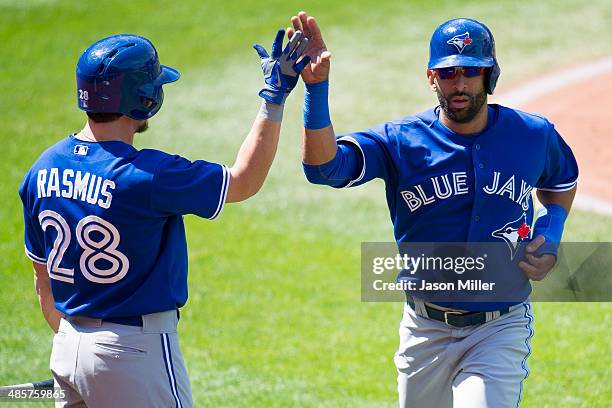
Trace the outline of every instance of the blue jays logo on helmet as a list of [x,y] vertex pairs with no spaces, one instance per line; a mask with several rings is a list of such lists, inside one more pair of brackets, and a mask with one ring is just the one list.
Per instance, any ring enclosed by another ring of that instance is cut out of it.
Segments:
[[526,222],[526,213],[524,212],[521,217],[504,225],[504,226],[497,230],[492,232],[493,237],[503,240],[507,245],[510,252],[510,259],[513,260],[517,253],[521,242],[528,239],[531,229]]
[[164,95],[162,85],[178,80],[180,76],[179,72],[173,68],[160,65],[156,49],[148,39],[140,36],[128,34],[120,34],[101,39],[87,48],[81,56],[76,66],[77,87],[79,108],[89,112],[120,113],[137,120],[148,119],[157,113],[161,107]]
[[464,33],[453,37],[451,39],[447,41],[447,44],[450,44],[455,46],[459,52],[461,54],[465,48],[466,47],[472,44],[473,40],[470,37],[469,31]]
[[488,67],[485,79],[485,87],[489,95],[493,93],[501,71],[496,59],[494,38],[487,26],[475,20],[467,18],[456,18],[448,21],[439,26],[434,32],[430,41],[430,55],[428,65],[429,69],[456,67]]

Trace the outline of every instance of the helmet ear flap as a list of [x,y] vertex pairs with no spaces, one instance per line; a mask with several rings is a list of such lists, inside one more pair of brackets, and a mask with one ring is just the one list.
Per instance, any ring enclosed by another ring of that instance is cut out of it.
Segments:
[[489,35],[490,36],[492,45],[491,54],[493,58],[494,64],[491,68],[487,70],[488,72],[486,80],[486,90],[488,94],[493,94],[496,86],[497,81],[501,73],[501,70],[497,61],[496,56],[495,45],[495,41],[492,33],[490,29],[484,23],[480,23],[484,28]]
[[485,80],[485,84],[487,93],[493,95],[496,85],[496,84],[501,72],[501,70],[496,60],[495,61],[495,65],[487,69]]
[[155,100],[148,98],[144,97],[141,97],[141,101],[143,105],[146,109],[152,109],[156,103]]
[[485,70],[485,74],[484,83],[485,89],[487,93],[488,94],[492,94],[491,87],[491,79],[492,75],[491,75],[493,67],[487,67]]
[[156,105],[160,103],[163,99],[163,90],[161,85],[157,85],[153,83],[149,83],[140,87],[137,91],[142,107],[149,111],[153,111]]
[[160,86],[159,92],[156,96],[154,100],[146,97],[141,97],[142,102],[144,106],[145,106],[149,113],[149,117],[155,115],[161,108],[164,98],[163,90]]

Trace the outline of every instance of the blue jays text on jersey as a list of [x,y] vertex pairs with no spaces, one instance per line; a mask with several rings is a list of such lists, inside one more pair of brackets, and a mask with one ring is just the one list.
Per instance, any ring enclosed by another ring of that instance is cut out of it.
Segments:
[[119,141],[99,142],[85,142],[69,136],[45,151],[26,174],[20,189],[24,210],[26,254],[35,262],[46,264],[57,309],[67,314],[101,318],[133,316],[175,309],[184,305],[187,299],[187,248],[182,214],[192,214],[211,219],[216,218],[224,206],[229,180],[229,172],[225,166],[200,160],[192,162],[182,157],[150,149],[137,150],[132,146]]
[[[402,197],[411,212],[417,211],[421,206],[433,204],[438,200],[443,200],[455,195],[465,194],[469,194],[468,179],[468,173],[464,171],[462,172],[454,172],[432,177],[423,184],[417,184],[401,192]],[[533,187],[524,180],[515,180],[515,175],[512,175],[500,185],[500,178],[501,172],[495,170],[492,175],[490,185],[486,185],[482,189],[484,193],[505,196],[520,205],[524,211],[528,210],[530,205],[529,201]]]
[[[412,242],[504,242],[510,247],[513,259],[520,241],[528,238],[528,229],[534,219],[531,191],[535,189],[560,192],[570,190],[577,184],[578,168],[572,152],[550,122],[539,116],[492,104],[488,108],[488,123],[480,133],[468,135],[457,134],[446,127],[438,119],[439,107],[417,115],[386,123],[365,131],[338,136],[338,155],[354,157],[333,160],[341,166],[332,170],[335,178],[333,182],[315,181],[337,187],[357,186],[378,177],[385,181],[386,197],[397,243]],[[517,269],[513,289],[526,299],[531,289],[528,279]],[[305,165],[306,176],[312,181],[312,166]]]

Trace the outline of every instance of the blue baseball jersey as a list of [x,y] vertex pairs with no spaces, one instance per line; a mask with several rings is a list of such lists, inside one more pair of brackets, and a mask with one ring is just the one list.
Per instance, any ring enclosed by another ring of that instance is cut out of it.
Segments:
[[71,135],[45,151],[26,174],[19,191],[23,204],[25,227],[25,252],[32,261],[47,265],[56,308],[65,314],[101,318],[133,316],[175,309],[184,305],[187,299],[187,250],[183,214],[192,214],[211,219],[218,216],[224,205],[229,183],[229,171],[225,166],[200,160],[192,162],[182,157],[150,149],[139,150],[121,141],[84,142]]
[[[516,265],[519,259],[515,256],[521,241],[528,240],[533,217],[532,189],[559,192],[570,190],[577,184],[578,166],[571,150],[549,121],[540,116],[493,104],[488,106],[488,123],[480,133],[469,135],[458,134],[445,127],[439,119],[439,107],[364,131],[338,136],[338,143],[351,146],[359,159],[354,176],[344,187],[356,186],[377,178],[383,179],[386,186],[386,197],[397,243],[409,242],[504,242],[508,247],[510,256]],[[516,267],[514,275],[505,280],[511,291],[523,300],[527,298],[531,290],[529,279]],[[495,304],[455,305],[446,302],[444,306],[476,310],[493,310],[499,307]],[[399,279],[410,278],[401,273]]]

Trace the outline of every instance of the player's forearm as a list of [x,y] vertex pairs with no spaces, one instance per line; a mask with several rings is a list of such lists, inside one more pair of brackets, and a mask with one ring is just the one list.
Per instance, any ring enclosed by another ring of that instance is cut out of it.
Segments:
[[57,310],[54,304],[52,299],[51,301],[44,304],[44,308],[41,302],[41,308],[43,312],[43,316],[54,333],[58,333],[60,321],[64,316],[64,314]]
[[567,191],[561,192],[553,192],[549,191],[537,190],[536,194],[539,201],[544,205],[551,204],[555,204],[560,206],[564,208],[567,213],[569,214],[576,192],[576,186],[572,189]]
[[537,249],[536,254],[540,256],[544,254],[557,255],[558,247],[562,239],[565,221],[569,213],[576,191],[575,186],[572,190],[561,192],[554,192],[538,190],[536,194],[538,198],[544,207],[538,210],[534,225],[533,238],[541,240],[540,235],[544,238]]
[[285,100],[297,83],[300,73],[309,62],[311,58],[303,55],[308,45],[308,41],[299,30],[294,32],[284,50],[282,44],[285,31],[281,29],[277,33],[272,48],[272,53],[268,54],[263,46],[255,43],[254,48],[259,55],[264,76],[264,87],[260,90],[259,95],[263,100],[261,108],[251,130],[240,148],[234,165],[230,170],[230,181],[226,198],[226,202],[232,202],[243,201],[257,193],[262,187],[276,153]]
[[303,112],[304,125],[303,134],[303,141],[302,158],[304,163],[310,165],[320,165],[328,162],[335,157],[337,149],[337,145],[334,131],[331,122],[328,102],[329,82],[327,80],[317,83],[306,84]]
[[232,202],[243,201],[257,193],[262,186],[268,173],[276,153],[278,144],[281,122],[268,119],[260,114],[256,119],[251,130],[244,141],[237,155],[235,163],[230,169],[231,178],[228,190],[227,202]]
[[34,281],[40,307],[46,321],[54,332],[58,331],[60,319],[65,315],[56,309],[53,296],[51,291],[49,278],[46,266],[39,264],[34,264],[35,273],[34,274]]
[[303,131],[302,157],[303,163],[311,165],[318,165],[326,163],[333,159],[336,154],[337,148],[337,144],[333,127],[331,125],[322,129],[310,129],[304,128]]

